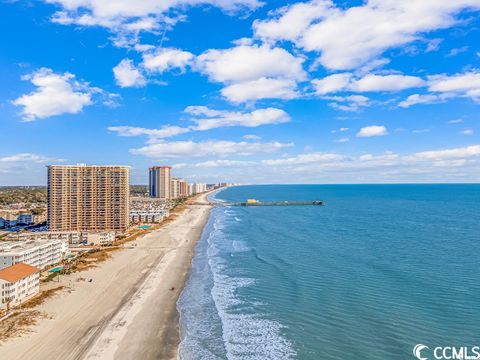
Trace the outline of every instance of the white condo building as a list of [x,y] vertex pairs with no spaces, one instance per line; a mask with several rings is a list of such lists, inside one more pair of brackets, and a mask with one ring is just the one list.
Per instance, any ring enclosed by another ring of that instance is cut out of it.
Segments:
[[59,240],[66,244],[81,244],[108,245],[112,244],[115,240],[115,232],[112,231],[108,232],[48,232],[28,232],[22,233],[18,235],[18,240],[21,241],[44,240]]
[[47,266],[59,263],[68,251],[68,244],[61,240],[32,240],[30,241],[8,241],[0,242],[0,269],[6,268],[19,263],[25,263],[43,270]]
[[39,293],[39,277],[40,269],[23,263],[19,263],[4,269],[0,270],[0,295],[1,293],[0,309],[7,309],[5,308],[19,305]]

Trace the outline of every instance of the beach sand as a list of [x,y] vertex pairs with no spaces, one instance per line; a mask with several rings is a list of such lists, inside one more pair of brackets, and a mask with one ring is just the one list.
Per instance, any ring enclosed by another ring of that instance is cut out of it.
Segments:
[[[47,313],[49,318],[41,318],[28,334],[10,340],[0,345],[0,358],[12,360],[17,359],[27,360],[58,359],[143,359],[176,359],[178,346],[180,340],[176,304],[189,272],[196,242],[200,237],[208,218],[211,207],[206,200],[207,194],[203,194],[196,201],[197,205],[187,205],[183,213],[166,225],[130,243],[125,244],[126,248],[114,253],[111,259],[90,270],[61,277],[60,285],[66,286],[61,293],[38,306],[38,310]],[[94,281],[76,281],[80,277]]]

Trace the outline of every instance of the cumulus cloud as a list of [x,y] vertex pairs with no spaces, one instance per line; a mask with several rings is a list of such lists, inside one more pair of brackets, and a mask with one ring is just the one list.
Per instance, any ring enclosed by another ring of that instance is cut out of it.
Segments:
[[48,157],[41,155],[30,153],[20,153],[16,154],[4,157],[0,157],[0,163],[8,163],[27,162],[42,163],[63,161],[60,159],[56,159]]
[[480,71],[472,71],[470,72],[462,73],[451,75],[437,75],[429,77],[429,91],[434,92],[448,93],[471,98],[476,101],[480,101]]
[[290,116],[284,111],[280,109],[274,108],[258,109],[251,112],[234,112],[213,110],[204,106],[190,106],[185,109],[186,114],[187,113],[194,116],[191,120],[196,124],[192,129],[199,131],[207,130],[220,127],[240,126],[247,127],[256,127],[264,125],[285,123],[290,121]]
[[353,74],[349,73],[338,73],[326,77],[322,79],[316,79],[312,81],[316,92],[319,95],[323,95],[342,91],[363,92],[376,92],[399,91],[411,88],[420,87],[426,84],[424,80],[418,77],[412,76],[395,74],[387,75],[382,75],[368,74],[359,79],[355,79]]
[[185,126],[165,125],[157,129],[153,129],[131,126],[112,126],[108,127],[108,131],[115,132],[118,136],[128,137],[147,136],[150,143],[154,143],[161,139],[172,137],[187,133],[193,131],[204,131],[222,127],[229,127],[238,126],[252,128],[264,125],[272,125],[285,123],[290,121],[290,117],[285,111],[275,108],[256,109],[250,112],[239,112],[211,109],[204,106],[189,106],[183,111],[192,117],[187,119],[195,125]]
[[373,126],[369,126],[361,128],[359,132],[358,132],[356,136],[359,137],[370,137],[383,136],[388,135],[388,132],[385,126],[371,125]]
[[160,49],[152,52],[148,52],[143,55],[143,67],[149,71],[162,73],[168,71],[175,69],[178,69],[185,72],[187,66],[191,65],[194,58],[193,54],[189,52],[173,48],[167,48],[165,49]]
[[345,156],[333,153],[325,153],[317,152],[315,153],[301,154],[294,157],[285,158],[272,160],[263,160],[262,164],[271,166],[278,165],[306,164],[310,163],[329,162],[341,161],[345,159]]
[[142,155],[147,157],[161,159],[161,158],[196,157],[217,156],[222,157],[233,154],[240,156],[246,156],[261,153],[270,153],[293,146],[293,143],[268,142],[268,143],[254,142],[212,141],[205,141],[201,142],[187,141],[178,141],[174,142],[163,142],[152,144],[136,149],[131,149],[130,152],[136,155]]
[[256,80],[263,77],[270,78],[296,79],[300,80],[305,79],[306,75],[302,67],[304,59],[299,57],[294,56],[285,50],[280,48],[273,48],[267,45],[258,46],[254,45],[249,46],[243,45],[223,50],[211,49],[197,57],[197,65],[200,71],[209,76],[212,81],[224,83],[249,81]]
[[382,55],[386,50],[399,47],[412,42],[421,38],[422,34],[435,30],[451,27],[457,23],[456,14],[465,9],[480,9],[480,4],[479,0],[462,0],[446,2],[434,0],[428,0],[420,2],[413,0],[402,1],[390,0],[370,0],[361,5],[348,8],[337,7],[331,0],[314,0],[287,6],[272,14],[270,19],[255,22],[254,29],[257,37],[270,42],[285,40],[293,41],[296,45],[308,51],[315,51],[319,53],[319,62],[328,69],[343,70],[357,68]]
[[214,158],[196,163],[186,162],[175,165],[187,173],[191,170],[195,175],[201,177],[209,176],[224,177],[227,173],[230,181],[240,182],[251,181],[263,183],[298,183],[299,181],[307,183],[329,182],[334,183],[345,183],[400,182],[409,181],[430,182],[475,181],[478,177],[478,172],[480,168],[480,144],[463,147],[441,149],[403,154],[387,151],[379,153],[366,153],[359,155],[347,155],[338,153],[318,152],[308,152],[287,156],[283,154],[276,157],[267,157],[262,160],[250,160],[223,158],[213,155]]
[[399,103],[398,106],[403,108],[407,108],[414,105],[421,104],[429,104],[436,103],[444,101],[444,99],[442,96],[433,94],[414,94],[409,96],[404,100]]
[[125,137],[133,137],[145,135],[157,139],[161,139],[176,136],[190,131],[189,128],[167,125],[157,129],[149,129],[140,127],[124,126],[114,126],[108,127],[108,130],[117,133],[117,135]]
[[288,79],[282,79],[260,78],[261,79],[237,83],[224,87],[221,91],[222,96],[232,103],[242,103],[250,101],[255,101],[261,99],[284,99],[282,100],[293,99],[299,97],[299,93],[297,91],[297,84],[295,81]]
[[142,87],[146,85],[146,81],[140,70],[134,66],[132,60],[128,59],[124,59],[116,66],[113,69],[115,79],[118,85],[123,88],[128,87]]
[[225,160],[219,159],[221,160],[210,160],[202,162],[190,164],[186,163],[175,164],[173,167],[176,168],[184,168],[188,167],[191,168],[207,168],[230,167],[238,167],[251,166],[257,164],[252,161],[236,160],[229,160],[225,159]]
[[22,80],[29,80],[36,88],[33,92],[21,96],[13,101],[14,105],[23,107],[22,112],[22,117],[27,121],[32,121],[66,113],[72,114],[76,114],[82,111],[84,107],[88,106],[93,104],[92,94],[97,93],[103,93],[101,89],[90,87],[87,83],[75,80],[75,76],[73,74],[66,72],[62,74],[53,72],[53,70],[46,68],[42,68],[29,75],[22,77]]
[[467,147],[439,150],[419,152],[412,155],[411,158],[436,160],[440,160],[460,158],[465,158],[477,156],[480,156],[480,145],[467,146]]
[[415,94],[411,95],[406,99],[400,102],[398,106],[406,108],[418,104],[429,104],[443,102],[448,99],[460,97],[469,98],[476,102],[480,102],[480,72],[478,70],[450,75],[442,74],[429,76],[427,81],[429,94]]
[[253,10],[264,4],[258,0],[124,0],[120,1],[116,0],[43,0],[47,3],[51,3],[61,7],[52,18],[54,22],[66,25],[74,24],[80,26],[99,26],[107,28],[116,34],[115,43],[121,46],[135,44],[138,32],[143,31],[155,32],[161,28],[170,27],[182,18],[180,11],[190,6],[211,5],[219,8],[229,13],[233,13],[243,10]]
[[347,96],[326,96],[322,97],[323,99],[333,101],[328,104],[329,106],[339,110],[353,112],[359,111],[363,107],[370,106],[370,98],[360,95],[351,95]]

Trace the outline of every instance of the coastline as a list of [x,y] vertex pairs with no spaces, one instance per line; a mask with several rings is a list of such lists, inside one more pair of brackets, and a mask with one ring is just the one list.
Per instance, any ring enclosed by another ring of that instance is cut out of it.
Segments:
[[[179,319],[176,303],[185,284],[190,270],[196,243],[200,238],[209,217],[211,205],[207,198],[213,192],[208,192],[187,203],[186,209],[163,227],[125,245],[126,248],[113,254],[112,258],[92,269],[62,277],[60,283],[65,287],[60,294],[38,306],[38,310],[48,315],[31,328],[29,333],[0,344],[0,353],[8,359],[129,359],[135,358],[150,359],[176,359],[180,342]],[[80,278],[93,279],[92,283],[77,280]]]

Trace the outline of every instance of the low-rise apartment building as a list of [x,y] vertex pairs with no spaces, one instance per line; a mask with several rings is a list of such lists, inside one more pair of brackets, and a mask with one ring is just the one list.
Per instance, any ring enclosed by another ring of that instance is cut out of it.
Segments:
[[112,244],[115,240],[115,232],[111,231],[112,232],[53,232],[48,231],[44,232],[28,232],[20,233],[17,238],[20,241],[45,240],[59,240],[66,244],[84,244],[107,245]]
[[18,263],[14,265],[1,270],[0,271],[0,295],[1,293],[0,309],[17,306],[21,304],[39,293],[39,276],[40,270],[36,267],[23,263]]
[[130,221],[132,224],[141,223],[159,223],[169,215],[169,210],[140,210],[136,211],[130,211]]
[[56,264],[61,261],[68,251],[68,244],[61,240],[30,240],[28,241],[8,241],[0,242],[0,269],[6,268],[14,265],[18,263],[25,263],[43,270],[47,266]]

